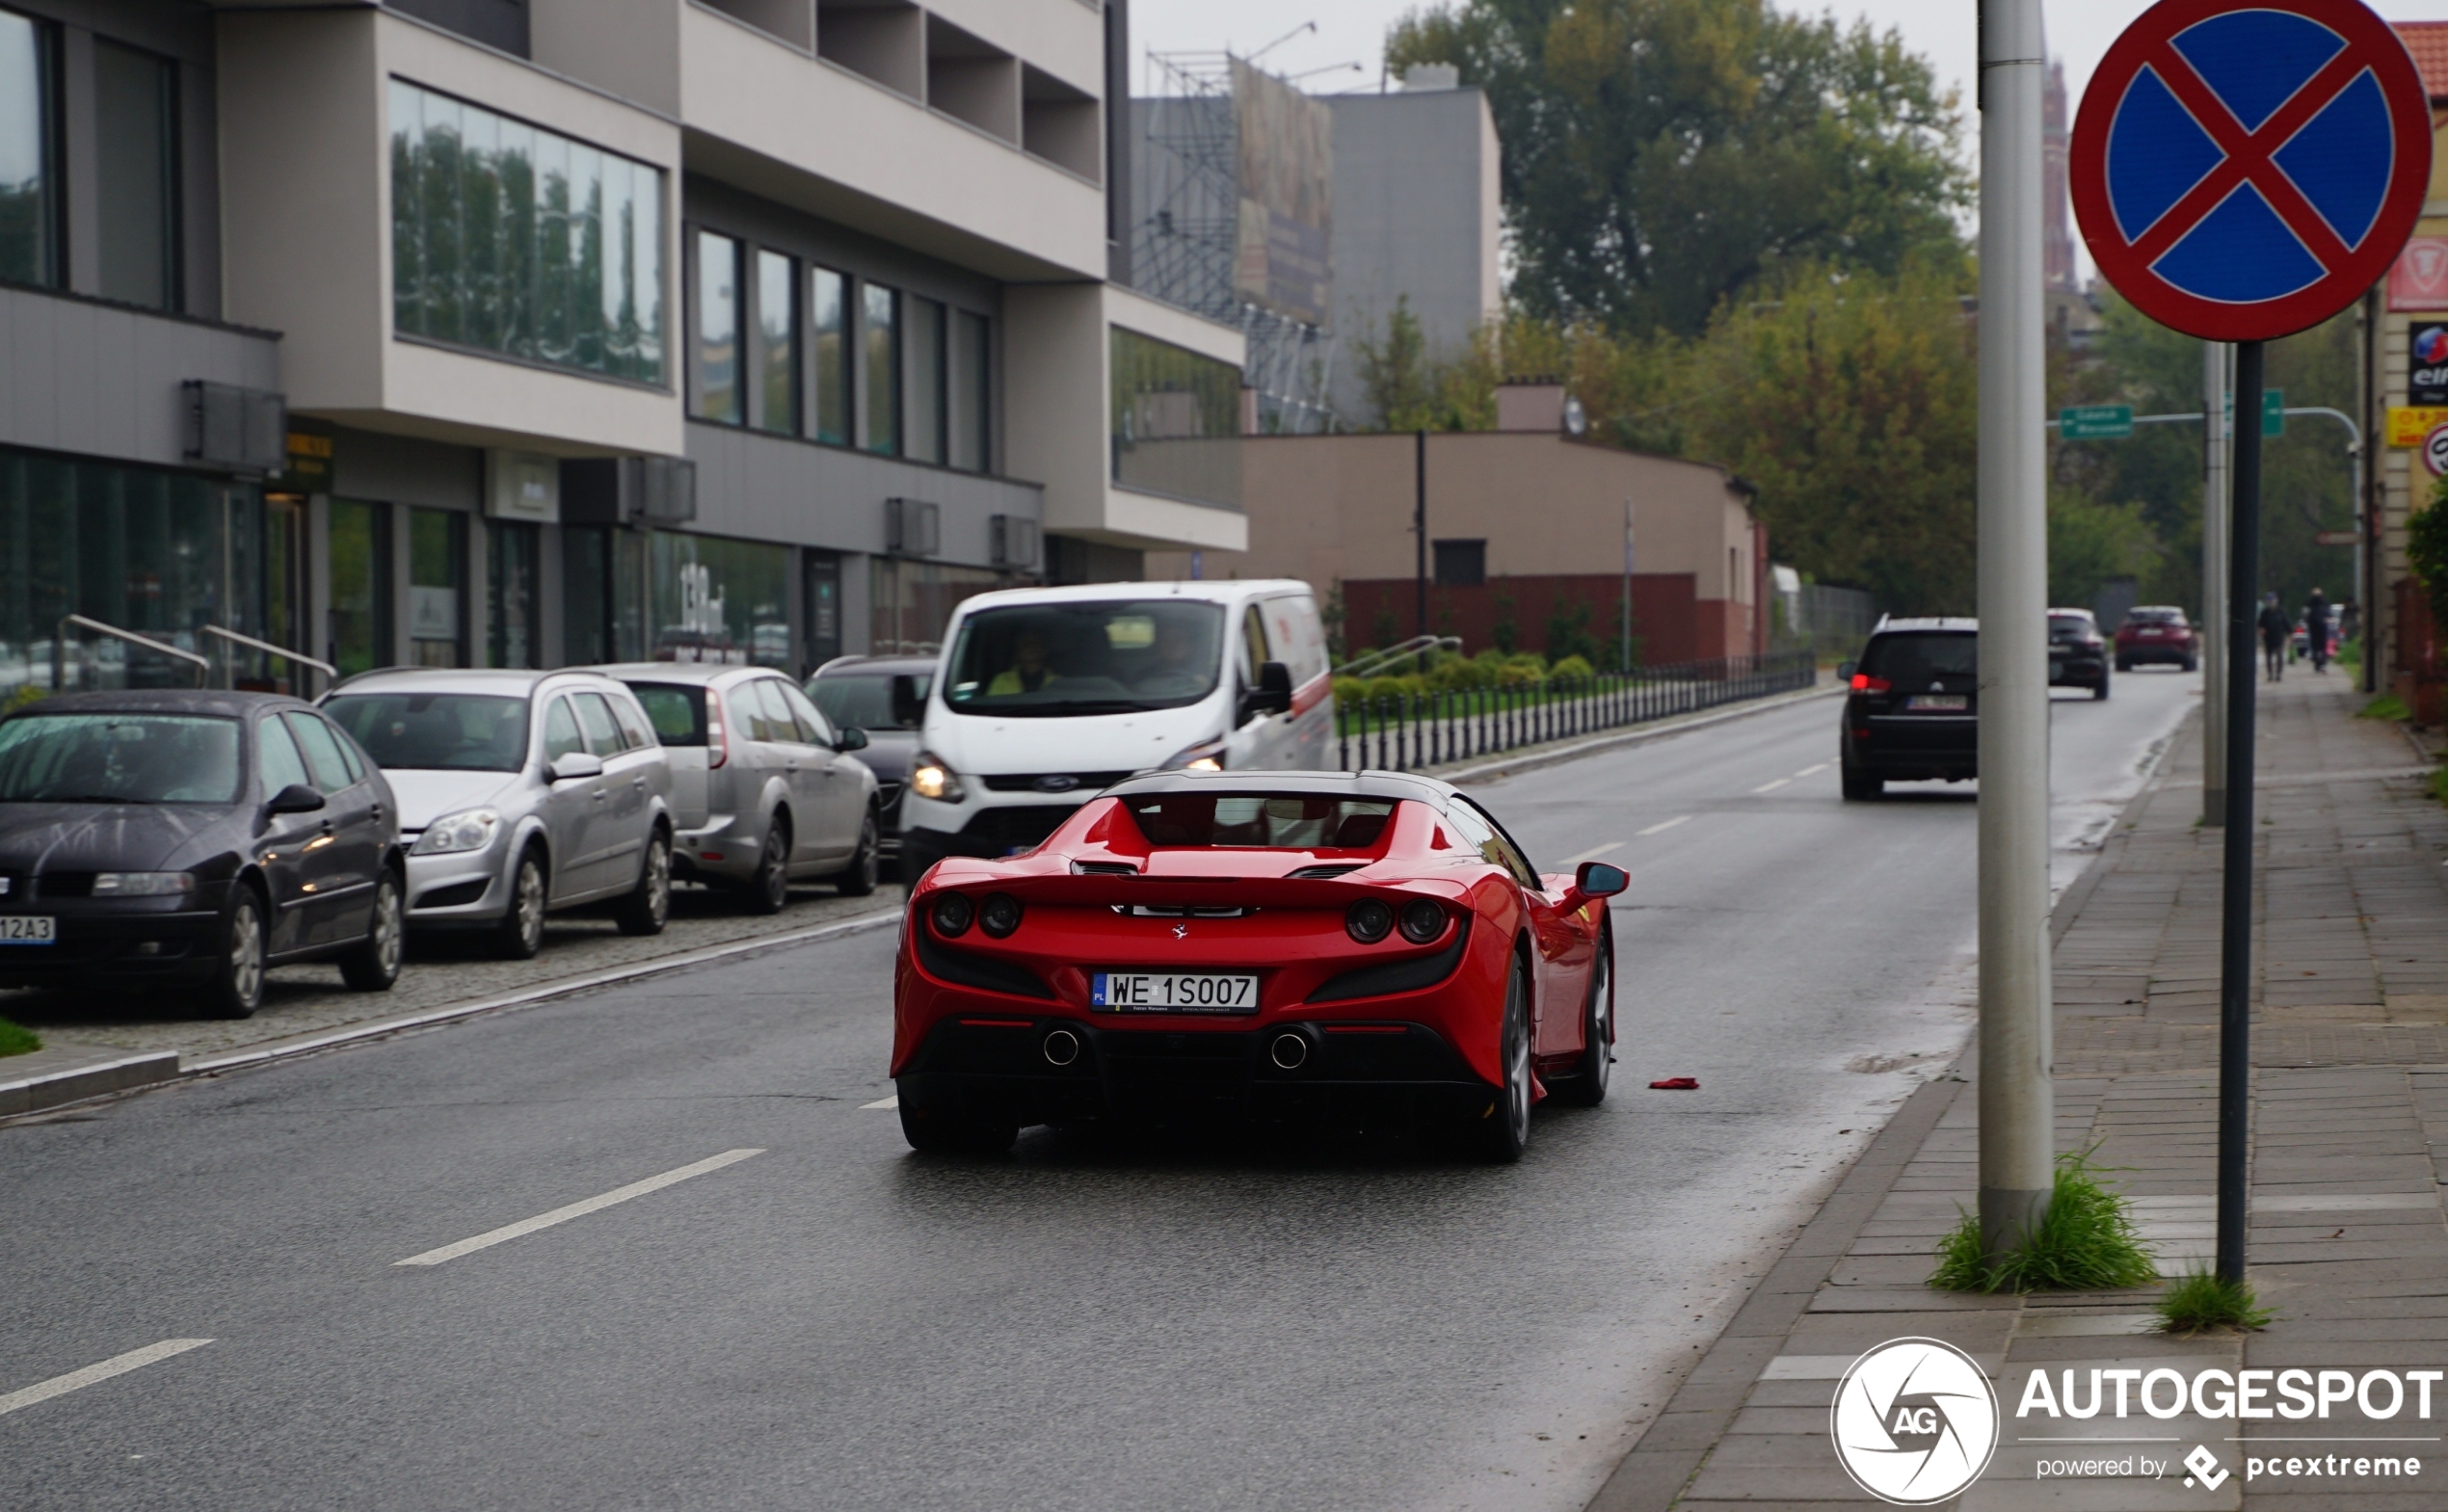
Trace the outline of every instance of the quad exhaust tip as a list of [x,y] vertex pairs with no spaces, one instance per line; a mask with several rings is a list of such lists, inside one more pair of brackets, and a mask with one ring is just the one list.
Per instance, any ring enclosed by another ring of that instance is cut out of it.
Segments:
[[1270,1058],[1277,1067],[1286,1071],[1296,1070],[1304,1064],[1310,1053],[1310,1047],[1307,1037],[1295,1031],[1287,1031],[1275,1036],[1269,1047]]
[[1081,1047],[1080,1041],[1073,1032],[1066,1029],[1055,1029],[1046,1036],[1042,1045],[1043,1054],[1048,1062],[1056,1067],[1068,1067],[1078,1059]]

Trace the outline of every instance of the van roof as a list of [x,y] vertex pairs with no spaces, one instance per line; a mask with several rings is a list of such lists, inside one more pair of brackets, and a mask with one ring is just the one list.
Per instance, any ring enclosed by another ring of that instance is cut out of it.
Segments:
[[1051,587],[1031,587],[991,591],[971,597],[961,603],[959,613],[964,616],[977,609],[1033,602],[1050,603],[1109,600],[1117,598],[1175,597],[1221,603],[1286,593],[1315,594],[1308,582],[1291,579],[1184,580],[1110,582]]

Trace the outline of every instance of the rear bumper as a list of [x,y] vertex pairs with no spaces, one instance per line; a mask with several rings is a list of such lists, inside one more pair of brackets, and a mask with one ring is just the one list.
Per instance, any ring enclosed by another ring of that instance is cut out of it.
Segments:
[[2108,658],[2103,652],[2087,652],[2071,655],[2062,655],[2052,650],[2050,657],[2052,673],[2050,680],[2053,686],[2093,686],[2108,675]]
[[2128,646],[2120,646],[2115,652],[2116,660],[2127,665],[2185,665],[2195,661],[2195,650],[2192,645],[2158,642],[2142,642]]

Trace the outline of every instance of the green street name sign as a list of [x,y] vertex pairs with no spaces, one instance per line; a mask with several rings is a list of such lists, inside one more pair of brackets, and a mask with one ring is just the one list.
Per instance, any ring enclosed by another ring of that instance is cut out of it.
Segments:
[[2133,435],[2133,411],[2130,405],[2093,405],[2063,408],[2060,412],[2060,437],[2064,440],[2127,438]]
[[2261,430],[2265,438],[2283,437],[2285,426],[2283,390],[2266,387],[2262,392]]

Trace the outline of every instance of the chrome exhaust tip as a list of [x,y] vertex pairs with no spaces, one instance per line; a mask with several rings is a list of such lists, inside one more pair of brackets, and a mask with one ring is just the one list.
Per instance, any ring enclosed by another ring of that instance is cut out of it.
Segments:
[[1068,1067],[1077,1061],[1081,1048],[1081,1042],[1072,1031],[1058,1028],[1049,1033],[1042,1043],[1042,1051],[1046,1060],[1054,1067]]
[[1273,1038],[1269,1048],[1270,1060],[1282,1071],[1294,1071],[1304,1064],[1310,1053],[1310,1047],[1307,1037],[1295,1031],[1286,1031]]

